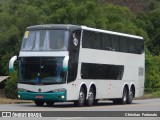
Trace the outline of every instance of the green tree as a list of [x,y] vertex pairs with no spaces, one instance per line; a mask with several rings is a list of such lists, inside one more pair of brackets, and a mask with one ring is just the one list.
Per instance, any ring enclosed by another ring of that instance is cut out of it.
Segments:
[[17,97],[17,71],[14,72],[10,74],[10,78],[6,81],[5,86],[5,94],[7,98],[16,99]]
[[160,21],[159,23],[160,19],[160,9],[156,9],[156,10],[151,11],[148,16],[150,21],[151,21],[151,22],[153,26],[153,31],[149,31],[147,32],[150,33],[151,32],[150,37],[152,40],[150,49],[154,55],[160,55]]
[[160,91],[160,73],[159,75],[160,71],[160,57],[158,56],[153,57],[155,56],[147,56],[146,59],[146,76],[145,87],[145,91],[147,92],[151,92]]

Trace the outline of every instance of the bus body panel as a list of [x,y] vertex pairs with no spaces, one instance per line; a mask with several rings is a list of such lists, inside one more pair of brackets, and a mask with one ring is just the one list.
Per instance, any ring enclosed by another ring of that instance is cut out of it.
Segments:
[[[100,64],[108,64],[123,65],[140,66],[142,66],[142,64],[144,68],[144,54],[140,55],[126,53],[110,51],[98,50],[83,48],[80,49],[79,62],[99,63]],[[136,63],[135,61],[136,59]]]
[[41,89],[40,93],[41,92],[46,92],[53,91],[53,90],[62,88],[66,89],[66,84],[59,84],[55,85],[57,84],[53,85],[36,85],[22,84],[18,83],[18,88],[22,88],[32,92],[39,92],[39,89]]

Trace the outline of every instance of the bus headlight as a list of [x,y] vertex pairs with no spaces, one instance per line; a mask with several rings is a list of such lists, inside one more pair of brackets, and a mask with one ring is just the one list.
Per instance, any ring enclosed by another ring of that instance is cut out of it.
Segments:
[[19,88],[18,87],[18,91],[21,92],[27,92],[28,90],[27,89]]
[[22,96],[18,95],[18,99],[20,99],[20,97]]
[[63,92],[67,89],[63,88],[59,88],[61,89],[56,89],[51,92]]

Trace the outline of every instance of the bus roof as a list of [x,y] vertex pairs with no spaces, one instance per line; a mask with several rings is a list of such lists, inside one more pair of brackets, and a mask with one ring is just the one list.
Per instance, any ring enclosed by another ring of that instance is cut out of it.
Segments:
[[81,27],[77,25],[65,24],[45,24],[41,25],[36,25],[27,27],[26,31],[27,30],[35,30],[48,29],[61,29],[65,30],[74,29],[81,29]]
[[26,31],[27,30],[34,30],[49,29],[65,29],[63,30],[76,29],[74,30],[79,29],[91,31],[100,32],[110,34],[122,36],[134,38],[141,39],[143,40],[143,37],[138,36],[134,35],[127,34],[118,32],[116,32],[105,30],[100,29],[92,28],[85,26],[81,25],[83,26],[68,24],[45,24],[41,25],[36,25],[27,27]]
[[129,37],[133,38],[142,39],[143,41],[143,37],[138,36],[134,35],[127,34],[123,33],[110,31],[106,30],[97,29],[95,28],[91,28],[86,26],[82,26],[80,27],[84,30],[92,31],[105,33],[110,34],[121,36]]

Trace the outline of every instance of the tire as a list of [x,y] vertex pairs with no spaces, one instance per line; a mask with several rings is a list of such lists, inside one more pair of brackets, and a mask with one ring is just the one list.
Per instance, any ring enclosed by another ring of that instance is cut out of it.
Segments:
[[52,101],[46,101],[47,106],[53,106],[54,104],[54,102]]
[[92,106],[93,105],[95,100],[95,96],[93,88],[91,87],[88,94],[88,98],[86,102],[87,104],[87,106]]
[[34,101],[37,107],[38,106],[43,106],[44,105],[44,101]]
[[79,95],[79,99],[74,102],[75,105],[79,107],[85,106],[84,105],[84,104],[86,100],[86,96],[84,88],[82,87],[80,90]]
[[134,92],[132,87],[131,89],[128,93],[127,102],[127,104],[131,104],[134,96]]
[[98,104],[98,101],[100,100],[96,99],[94,101],[94,105]]
[[128,89],[127,91],[126,86],[123,91],[123,95],[121,99],[120,100],[120,104],[126,104],[127,103],[128,93]]

